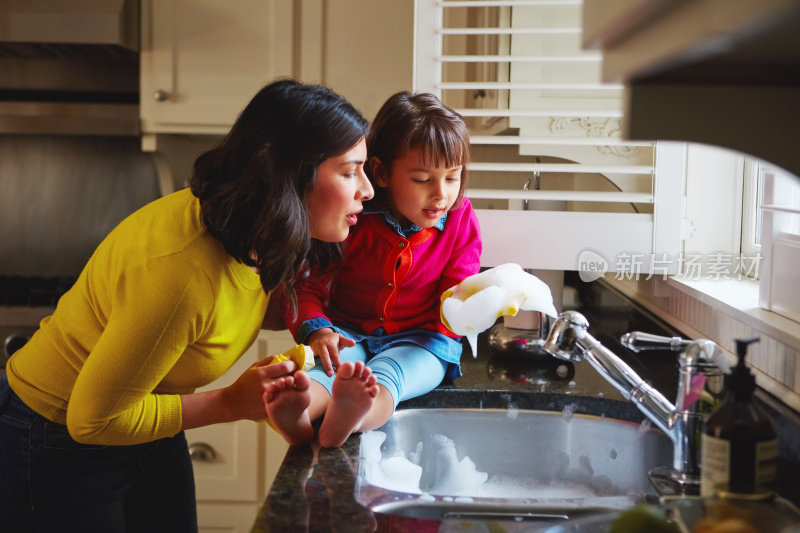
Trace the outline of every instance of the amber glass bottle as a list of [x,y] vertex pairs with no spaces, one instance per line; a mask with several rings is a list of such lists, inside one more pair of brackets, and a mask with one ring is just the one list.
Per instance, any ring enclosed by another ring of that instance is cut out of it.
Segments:
[[777,437],[774,425],[768,416],[752,399],[755,388],[755,378],[744,362],[748,346],[759,338],[736,339],[738,363],[726,377],[727,399],[705,420],[701,449],[701,492],[702,496],[725,495],[753,498],[770,497],[774,491],[777,466]]

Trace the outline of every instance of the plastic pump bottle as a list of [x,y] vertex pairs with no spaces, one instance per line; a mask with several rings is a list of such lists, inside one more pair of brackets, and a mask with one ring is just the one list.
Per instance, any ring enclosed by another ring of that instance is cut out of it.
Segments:
[[773,423],[764,411],[755,404],[752,397],[756,386],[754,376],[745,364],[745,357],[749,345],[759,340],[758,338],[736,339],[738,363],[726,377],[727,396],[724,402],[709,415],[704,425],[701,449],[701,496],[726,496],[750,499],[768,498],[774,493],[777,467],[777,436]]

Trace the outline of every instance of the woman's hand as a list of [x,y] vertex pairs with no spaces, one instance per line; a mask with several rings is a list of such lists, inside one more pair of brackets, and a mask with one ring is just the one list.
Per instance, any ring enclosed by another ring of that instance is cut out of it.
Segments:
[[182,430],[191,429],[208,425],[245,419],[252,420],[261,420],[267,418],[263,396],[267,385],[276,379],[289,374],[297,370],[296,365],[293,361],[284,361],[273,364],[269,364],[275,356],[270,356],[253,364],[238,377],[234,383],[224,388],[181,396],[182,408]]
[[324,328],[315,331],[309,335],[306,344],[312,348],[314,354],[320,357],[327,376],[334,376],[333,366],[340,366],[339,349],[341,348],[350,347],[355,345],[355,341],[347,337],[340,334],[329,328]]

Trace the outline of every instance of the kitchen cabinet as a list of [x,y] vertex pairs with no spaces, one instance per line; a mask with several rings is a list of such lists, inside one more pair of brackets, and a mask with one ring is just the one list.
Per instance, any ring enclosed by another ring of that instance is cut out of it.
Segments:
[[625,82],[627,93],[623,136],[628,139],[657,139],[689,141],[722,146],[757,156],[800,176],[800,153],[796,146],[796,120],[800,98],[800,41],[796,38],[800,25],[800,4],[795,0],[694,0],[690,2],[667,2],[659,0],[585,0],[583,46],[603,50],[603,81]]
[[275,78],[292,77],[304,82],[326,85],[346,97],[370,120],[384,100],[396,91],[412,89],[413,67],[413,3],[390,0],[328,0],[324,2],[297,2],[290,0],[231,0],[223,3],[210,0],[142,0],[141,12],[140,93],[141,130],[146,137],[144,144],[147,150],[157,150],[152,134],[201,134],[224,135],[247,103],[262,86]]
[[347,98],[370,122],[387,98],[398,91],[411,90],[413,86],[414,36],[414,18],[415,2],[392,0],[326,0],[322,2],[298,2],[295,52],[296,62],[295,75],[300,81],[325,85]]
[[141,0],[141,52],[140,56],[141,128],[143,133],[180,133],[225,134],[245,105],[260,88],[275,77],[292,75],[293,53],[293,2],[289,0],[231,0],[224,2],[209,0]]
[[[283,439],[264,422],[240,421],[232,423],[221,424],[188,430],[186,434],[193,460],[200,532],[248,532],[288,448]],[[283,352],[295,344],[289,331],[262,331],[252,346],[234,366],[221,378],[198,391],[220,388],[229,385],[252,363],[269,355]]]

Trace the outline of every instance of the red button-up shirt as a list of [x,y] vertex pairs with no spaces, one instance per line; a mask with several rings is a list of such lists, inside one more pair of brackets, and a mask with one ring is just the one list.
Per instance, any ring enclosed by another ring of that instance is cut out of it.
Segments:
[[465,198],[459,208],[448,212],[444,230],[425,228],[406,239],[394,231],[378,213],[362,215],[344,244],[344,256],[341,268],[321,277],[312,276],[297,284],[298,317],[294,320],[285,315],[286,322],[294,336],[302,322],[316,318],[326,318],[332,322],[341,322],[358,327],[365,335],[380,327],[390,334],[413,329],[428,329],[438,331],[452,338],[459,338],[441,323],[439,311],[441,293],[479,271],[482,246],[478,221],[470,202]]

